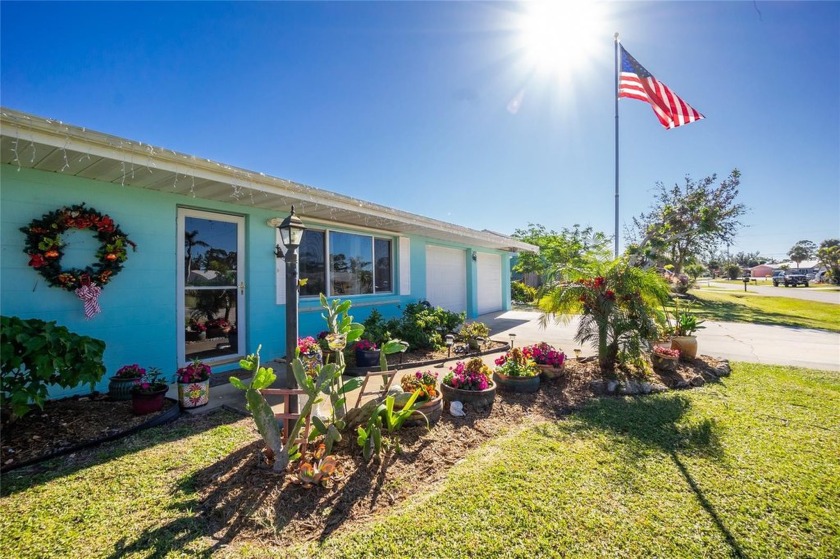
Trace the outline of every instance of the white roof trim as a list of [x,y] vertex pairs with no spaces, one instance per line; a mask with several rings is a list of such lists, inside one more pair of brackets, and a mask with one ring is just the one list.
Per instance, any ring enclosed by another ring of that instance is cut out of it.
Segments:
[[179,193],[199,198],[286,212],[292,204],[302,218],[378,229],[403,234],[415,234],[441,240],[448,240],[495,250],[538,252],[538,247],[507,236],[460,226],[256,172],[114,136],[5,108],[0,109],[0,163],[25,168],[32,168],[104,181],[123,186]]

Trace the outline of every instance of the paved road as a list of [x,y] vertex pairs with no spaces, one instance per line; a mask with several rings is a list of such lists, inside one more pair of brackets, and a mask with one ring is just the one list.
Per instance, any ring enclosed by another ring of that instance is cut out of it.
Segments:
[[[840,372],[840,333],[827,332],[819,330],[778,326],[704,321],[705,328],[697,332],[699,353],[721,358],[748,362],[799,366]],[[571,354],[573,349],[580,346],[573,341],[578,319],[566,325],[551,324],[544,330],[539,325],[540,312],[518,310],[483,315],[477,319],[490,325],[493,340],[508,341],[510,332],[516,334],[515,345],[519,346],[545,341]],[[582,355],[592,355],[595,351],[590,347],[583,347]]]
[[[840,290],[835,286],[813,287],[806,288],[802,287],[773,287],[772,283],[766,285],[761,283],[756,285],[751,283],[747,288],[748,293],[770,296],[781,297],[786,297],[821,302],[840,304]],[[731,290],[744,292],[743,284],[739,285],[710,281],[712,282],[701,281],[697,283],[701,290]]]

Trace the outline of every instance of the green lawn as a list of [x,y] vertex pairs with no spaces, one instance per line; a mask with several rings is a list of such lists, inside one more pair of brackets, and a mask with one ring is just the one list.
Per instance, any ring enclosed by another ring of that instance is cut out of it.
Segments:
[[0,528],[4,557],[296,556],[351,557],[551,557],[565,555],[591,557],[840,557],[840,373],[736,363],[730,379],[698,389],[651,396],[595,399],[584,409],[558,421],[517,427],[480,448],[451,470],[445,482],[373,523],[289,550],[267,540],[263,545],[217,547],[205,533],[191,479],[193,474],[243,444],[243,431],[226,414],[218,414],[197,429],[188,424],[159,428],[106,447],[92,464],[81,467],[57,461],[44,473],[31,477],[12,474],[3,477]]
[[727,291],[704,288],[690,291],[701,301],[692,308],[703,318],[716,321],[779,325],[820,329],[832,331],[840,331],[840,305],[782,297],[766,296],[748,292]]

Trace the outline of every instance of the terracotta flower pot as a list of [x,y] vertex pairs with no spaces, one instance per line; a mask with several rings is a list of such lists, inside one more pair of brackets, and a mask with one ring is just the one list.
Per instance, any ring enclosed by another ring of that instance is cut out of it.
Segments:
[[529,376],[508,376],[494,372],[492,378],[497,385],[499,390],[508,392],[531,393],[538,392],[540,381],[539,375]]
[[673,336],[671,342],[671,348],[676,349],[680,351],[680,359],[685,361],[695,359],[697,354],[697,340],[695,336]]

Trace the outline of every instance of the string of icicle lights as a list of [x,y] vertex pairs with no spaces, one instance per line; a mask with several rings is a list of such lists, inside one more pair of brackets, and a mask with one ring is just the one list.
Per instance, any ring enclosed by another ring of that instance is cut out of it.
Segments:
[[[296,191],[293,196],[275,193],[257,186],[251,172],[206,159],[202,161],[214,164],[221,171],[234,177],[228,184],[231,198],[237,203],[248,203],[256,207],[257,200],[278,199],[282,207],[294,206],[300,215],[328,212],[330,221],[352,220],[365,226],[386,229],[399,225],[403,231],[408,223],[362,211],[357,212],[344,208],[339,208],[323,202],[324,192],[312,187],[258,173],[260,182],[270,181],[287,190],[292,189]],[[198,197],[195,173],[184,172],[192,165],[203,160],[196,157],[142,143],[101,135],[99,140],[118,154],[114,159],[118,160],[120,165],[119,177],[108,182],[118,183],[123,188],[138,180],[138,175],[172,172],[171,190],[194,198]],[[30,128],[28,139],[25,131],[35,119],[6,112],[2,112],[4,121],[13,123],[15,134],[11,141],[10,148],[12,156],[11,163],[19,171],[24,166],[34,166],[38,160],[39,147]],[[86,162],[92,165],[96,163],[88,152],[81,151],[81,155],[71,161],[71,155],[75,141],[73,130],[78,129],[52,119],[38,119],[64,138],[61,147],[46,146],[50,151],[45,156],[55,150],[60,150],[63,163],[58,172],[76,174],[87,169],[87,165],[73,170],[74,166]],[[161,170],[154,159],[164,155],[174,160],[175,171]],[[348,197],[347,202],[364,209],[369,203]],[[143,151],[143,155],[137,155],[138,148]],[[459,228],[451,227],[452,232],[456,233]],[[183,171],[179,161],[184,161]],[[86,128],[77,128],[85,133]],[[369,208],[372,213],[377,208]]]

